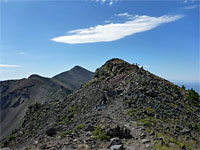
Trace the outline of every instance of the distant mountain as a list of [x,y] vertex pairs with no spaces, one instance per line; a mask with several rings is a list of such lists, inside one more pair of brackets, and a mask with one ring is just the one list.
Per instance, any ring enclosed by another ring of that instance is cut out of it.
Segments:
[[87,70],[79,66],[76,66],[70,70],[59,74],[53,77],[53,79],[55,79],[63,83],[67,86],[72,90],[74,90],[79,89],[82,84],[92,79],[94,75],[94,73]]
[[9,134],[23,122],[23,118],[29,106],[34,104],[37,102],[41,104],[50,101],[62,100],[68,95],[78,88],[82,84],[92,79],[92,72],[86,70],[80,67],[75,67],[69,71],[63,73],[56,76],[58,78],[48,78],[42,77],[38,75],[32,75],[27,79],[16,80],[0,81],[0,89],[1,97],[0,104],[1,108],[0,109],[1,113],[0,118],[1,128],[0,135],[1,139]]
[[170,82],[151,73],[136,65],[132,65],[120,59],[111,59],[101,67],[97,69],[93,79],[82,85],[80,89],[67,96],[63,101],[53,101],[44,105],[35,105],[28,109],[25,119],[20,128],[12,133],[9,137],[1,141],[1,147],[9,147],[13,149],[41,149],[72,150],[98,150],[103,149],[108,150],[121,149],[130,150],[200,150],[200,97],[194,90],[186,90],[177,86]]

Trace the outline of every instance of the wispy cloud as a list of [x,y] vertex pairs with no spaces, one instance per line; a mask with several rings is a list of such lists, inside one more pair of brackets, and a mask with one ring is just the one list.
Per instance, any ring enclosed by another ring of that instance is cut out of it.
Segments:
[[103,22],[105,23],[110,23],[111,21],[110,20],[106,20],[106,21]]
[[112,5],[118,1],[119,0],[95,0],[96,2],[100,2],[102,4],[106,3],[107,4]]
[[19,55],[24,55],[26,53],[22,52],[19,52]]
[[183,0],[184,3],[193,3],[199,1],[197,0]]
[[4,64],[0,64],[0,68],[16,68],[21,67],[23,66],[16,65],[12,65]]
[[148,69],[149,67],[150,69],[150,65],[144,65],[144,68]]
[[172,15],[174,16],[165,15],[160,17],[142,16],[137,15],[130,20],[129,20],[123,23],[113,23],[102,25],[98,25],[94,27],[83,29],[72,30],[68,32],[68,35],[61,36],[51,39],[52,41],[70,44],[90,43],[101,42],[108,42],[118,40],[123,38],[127,36],[133,35],[140,32],[144,32],[152,29],[155,28],[164,23],[167,23],[175,21],[183,17],[183,15]]
[[109,5],[112,5],[118,1],[119,0],[110,0]]
[[194,9],[199,7],[198,3],[197,5],[193,5],[181,8],[187,10]]
[[127,13],[121,13],[119,14],[115,14],[115,16],[122,17],[132,18],[134,16]]

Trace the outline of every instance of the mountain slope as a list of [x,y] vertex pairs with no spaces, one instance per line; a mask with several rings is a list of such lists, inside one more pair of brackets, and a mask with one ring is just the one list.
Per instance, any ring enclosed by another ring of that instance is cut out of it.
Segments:
[[[167,149],[173,150],[182,149],[193,149],[198,150],[200,146],[200,103],[199,96],[193,91],[187,91],[175,85],[170,82],[152,74],[136,65],[132,65],[120,59],[113,59],[106,62],[101,68],[97,69],[93,79],[84,85],[77,91],[71,94],[63,101],[53,101],[45,105],[36,106],[32,106],[28,111],[22,126],[6,139],[2,141],[3,147],[10,147],[14,149],[18,148],[21,149],[25,147],[31,149],[83,149],[89,149],[93,150],[102,149],[113,149],[117,147],[134,150]],[[108,140],[112,138],[110,142]]]
[[36,102],[43,103],[46,101],[61,99],[65,98],[68,94],[72,92],[70,89],[66,88],[62,85],[59,84],[53,80],[49,78],[45,78],[37,75],[32,75],[27,79],[17,80],[1,81],[1,102],[0,100],[1,106],[1,138],[8,135],[8,133],[9,133],[19,125],[22,120],[29,105],[36,103]]
[[86,82],[93,78],[94,73],[87,70],[79,66],[76,66],[70,70],[59,74],[53,77],[53,79],[55,79],[63,83],[68,86],[73,90],[75,90],[79,88],[80,88],[81,85]]
[[0,107],[1,115],[1,133],[0,131],[1,138],[8,136],[11,132],[11,131],[15,129],[22,123],[25,113],[30,105],[37,103],[35,102],[42,103],[54,100],[62,100],[69,94],[78,88],[82,83],[89,81],[92,77],[93,73],[83,68],[77,66],[69,71],[62,73],[58,75],[54,78],[48,78],[42,77],[38,75],[31,75],[28,79],[14,80],[2,81],[0,82],[1,96],[1,102],[0,100],[1,108]]

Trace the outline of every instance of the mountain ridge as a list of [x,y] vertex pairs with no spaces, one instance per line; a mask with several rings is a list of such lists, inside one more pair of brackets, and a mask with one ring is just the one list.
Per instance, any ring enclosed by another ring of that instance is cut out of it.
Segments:
[[179,149],[198,150],[200,147],[200,104],[199,95],[196,95],[194,91],[181,88],[164,79],[152,74],[136,64],[131,64],[119,59],[113,59],[108,61],[101,67],[96,70],[93,79],[84,84],[75,92],[69,95],[62,101],[53,101],[44,105],[37,106],[33,106],[29,109],[25,118],[26,120],[19,129],[12,134],[11,138],[3,140],[2,145],[12,148],[49,149],[80,149],[82,148],[94,150],[99,149],[113,149],[117,147],[120,149],[131,149],[148,150],[153,149],[157,150],[166,149],[175,150]]
[[[26,111],[29,105],[31,105],[37,102],[38,103],[43,103],[46,101],[50,101],[58,99],[63,99],[69,94],[78,88],[71,87],[71,85],[67,85],[67,84],[53,78],[43,77],[34,73],[27,78],[25,78],[17,80],[12,80],[0,81],[1,91],[1,102],[0,100],[1,106],[1,134],[1,138],[5,137],[6,136],[11,133],[12,130],[19,126],[19,125],[22,121]],[[83,76],[88,73],[91,74],[91,72],[85,69],[85,74],[81,74],[81,72],[79,76],[74,75],[74,79]],[[79,83],[82,84],[88,80],[90,79],[88,78],[83,81],[81,79]]]

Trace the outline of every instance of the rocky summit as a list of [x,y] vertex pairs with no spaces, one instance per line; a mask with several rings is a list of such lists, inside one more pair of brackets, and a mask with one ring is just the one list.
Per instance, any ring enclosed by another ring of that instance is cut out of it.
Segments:
[[69,95],[65,99],[59,100],[47,101],[43,104],[36,103],[36,104],[29,106],[23,121],[20,127],[12,132],[9,136],[1,141],[1,147],[11,149],[38,149],[61,150],[127,150],[200,150],[200,102],[199,95],[193,90],[187,90],[183,87],[179,87],[164,79],[152,74],[136,64],[131,64],[119,59],[111,59],[96,71],[93,79],[86,83],[82,84],[81,88]]

